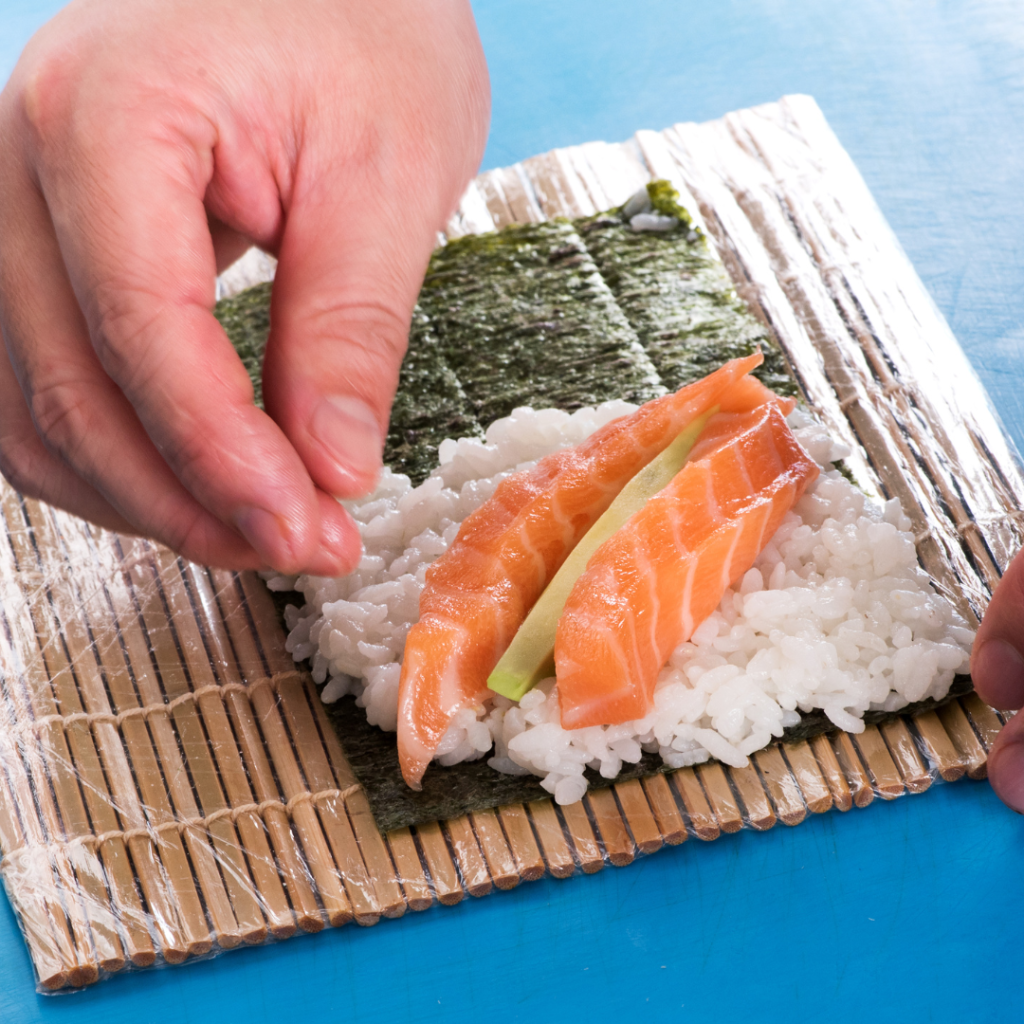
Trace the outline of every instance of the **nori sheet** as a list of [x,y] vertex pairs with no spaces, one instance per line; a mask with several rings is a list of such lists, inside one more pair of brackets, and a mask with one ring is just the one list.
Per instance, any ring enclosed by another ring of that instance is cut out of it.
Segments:
[[[480,436],[483,426],[523,405],[571,410],[617,397],[640,403],[704,375],[728,359],[762,348],[766,358],[757,374],[766,385],[784,394],[799,394],[793,376],[767,332],[738,299],[727,274],[685,217],[671,231],[633,233],[616,209],[596,217],[512,226],[498,232],[454,240],[433,254],[415,311],[384,452],[385,463],[420,483],[437,463],[436,447],[445,437]],[[547,797],[536,776],[507,776],[488,767],[486,758],[446,768],[434,764],[425,774],[422,792],[411,791],[401,778],[394,735],[370,726],[351,696],[328,707],[329,715],[382,831],[427,821],[452,818],[472,810]],[[216,305],[215,313],[244,361],[261,403],[260,371],[269,328],[270,285],[260,285]],[[637,765],[625,765],[615,781],[587,772],[592,788],[669,770],[656,754],[646,754]],[[785,740],[803,739],[835,729],[825,715],[815,711],[785,733]],[[958,675],[946,701],[971,690],[970,677]],[[872,712],[864,716],[867,723],[891,719],[898,713]],[[898,712],[909,714],[939,706],[928,700]],[[293,595],[273,594],[281,615]]]
[[639,403],[665,393],[665,387],[573,225],[563,219],[537,224],[511,226],[502,232],[457,239],[437,251],[431,261],[419,299],[436,332],[444,358],[455,372],[480,423],[486,424],[510,414],[517,406],[557,407],[568,411],[615,397]]

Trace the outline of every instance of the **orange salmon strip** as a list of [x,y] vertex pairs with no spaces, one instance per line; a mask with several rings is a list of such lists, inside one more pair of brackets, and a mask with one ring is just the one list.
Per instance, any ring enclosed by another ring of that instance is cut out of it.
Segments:
[[554,650],[562,728],[610,725],[642,718],[651,710],[657,676],[672,650],[714,611],[726,590],[746,572],[819,470],[790,432],[779,406],[771,402],[749,412],[720,413],[710,420],[686,464],[676,477],[595,552],[570,594],[558,624]]
[[487,678],[524,619],[566,557],[630,479],[666,447],[693,420],[714,406],[748,409],[766,401],[782,401],[747,374],[764,360],[761,353],[730,361],[710,375],[671,394],[644,404],[634,413],[605,425],[578,446],[548,455],[529,470],[505,479],[491,499],[465,519],[450,549],[429,568],[420,602],[420,620],[411,628],[406,642],[399,693],[398,746],[403,777],[415,790],[455,714],[488,698]]

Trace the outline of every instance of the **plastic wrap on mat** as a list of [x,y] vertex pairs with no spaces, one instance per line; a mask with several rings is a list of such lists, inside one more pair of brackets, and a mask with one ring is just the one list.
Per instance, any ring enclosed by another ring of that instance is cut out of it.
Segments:
[[668,844],[799,822],[807,815],[922,791],[936,779],[984,776],[986,749],[1000,726],[997,715],[972,696],[910,721],[900,719],[853,737],[840,733],[763,750],[742,770],[713,763],[591,791],[583,802],[560,808],[546,800],[489,809],[380,836],[307,674],[291,662],[270,596],[257,576],[197,568],[144,541],[117,538],[6,491],[3,500],[9,543],[3,550],[2,710],[0,816],[4,882],[32,954],[41,992],[88,984],[104,974],[161,961],[171,963],[351,922],[362,924],[507,888],[549,873],[557,878],[627,864]]
[[[711,763],[615,784],[560,808],[547,799],[486,808],[381,834],[307,671],[292,661],[272,598],[258,577],[192,566],[147,541],[110,535],[4,488],[0,582],[0,872],[30,950],[40,991],[69,991],[125,969],[183,961],[352,922],[364,925],[550,875],[560,878],[626,864],[659,848],[749,827],[761,830],[926,789],[937,779],[981,778],[1001,719],[972,694],[915,717],[768,747],[741,769]],[[810,405],[851,449],[854,474],[885,496],[898,496],[912,521],[921,563],[968,617],[981,612],[989,589],[1020,541],[1021,471],[965,359],[812,101],[794,98],[702,126],[684,125],[616,147],[597,144],[559,151],[477,179],[449,229],[452,236],[523,221],[592,215],[624,201],[652,176],[672,180],[713,241],[744,297],[773,332]]]

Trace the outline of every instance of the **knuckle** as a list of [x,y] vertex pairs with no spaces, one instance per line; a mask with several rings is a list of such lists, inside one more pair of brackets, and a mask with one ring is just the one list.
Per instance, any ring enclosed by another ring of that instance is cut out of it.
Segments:
[[224,467],[216,465],[221,459],[219,449],[211,445],[208,436],[201,430],[185,429],[179,431],[173,440],[161,446],[161,453],[186,488],[200,487],[206,482],[222,478]]
[[44,480],[46,474],[45,455],[39,451],[39,440],[35,437],[12,435],[3,438],[0,442],[0,476],[4,477],[15,490],[27,497],[36,498],[43,498]]
[[89,433],[89,427],[91,403],[85,388],[75,381],[57,379],[34,389],[29,400],[29,408],[40,437],[50,448],[59,452],[68,461],[74,463],[76,450]]
[[74,73],[64,53],[51,51],[43,53],[37,53],[22,81],[17,98],[23,120],[38,143],[45,145],[49,141],[61,135],[69,119],[69,101],[73,91],[69,87],[70,76]]
[[141,296],[136,289],[112,288],[99,288],[97,292],[97,324],[93,336],[93,347],[105,371],[127,392],[142,390],[158,374],[163,355],[159,342],[161,314],[160,304],[149,297]]
[[181,509],[175,508],[171,514],[163,516],[161,521],[156,525],[155,532],[157,538],[173,550],[187,558],[194,560],[208,554],[203,539],[205,514],[199,508],[183,515]]
[[311,314],[310,325],[313,333],[332,343],[342,341],[345,346],[346,369],[371,373],[385,371],[390,374],[396,372],[407,348],[410,317],[385,302],[370,302],[357,305],[329,305],[316,310]]

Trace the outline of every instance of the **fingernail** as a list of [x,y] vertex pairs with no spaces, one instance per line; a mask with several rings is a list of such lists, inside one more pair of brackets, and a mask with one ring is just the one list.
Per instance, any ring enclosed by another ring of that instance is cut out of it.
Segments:
[[971,662],[971,671],[976,683],[984,692],[986,700],[1000,708],[1015,708],[1024,703],[1024,659],[1014,646],[1002,639],[991,639],[974,652]]
[[380,471],[383,441],[377,416],[367,404],[357,397],[348,394],[322,397],[310,420],[310,432],[330,455],[345,486],[342,497],[352,497],[370,491],[375,485]]
[[255,507],[244,507],[236,512],[234,519],[235,526],[258,553],[264,557],[279,552],[284,545],[286,551],[289,546],[286,532],[281,521],[277,516],[263,508]]

